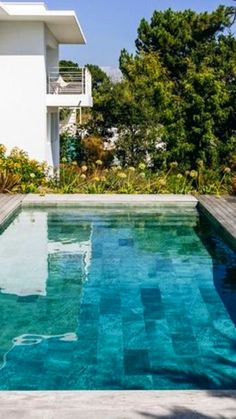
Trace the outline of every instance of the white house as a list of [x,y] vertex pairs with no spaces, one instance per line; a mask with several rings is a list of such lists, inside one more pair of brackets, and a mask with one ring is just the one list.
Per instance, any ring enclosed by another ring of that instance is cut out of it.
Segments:
[[69,72],[59,68],[59,44],[85,44],[85,38],[78,20],[74,11],[54,11],[48,10],[44,3],[8,3],[0,2],[0,142],[10,149],[16,146],[28,152],[29,156],[40,161],[47,161],[50,166],[57,166],[59,162],[59,108],[92,107],[91,76],[87,68],[76,69]]

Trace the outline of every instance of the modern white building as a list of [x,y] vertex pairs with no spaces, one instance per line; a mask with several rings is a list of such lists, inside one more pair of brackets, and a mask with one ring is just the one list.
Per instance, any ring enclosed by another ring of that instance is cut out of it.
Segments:
[[0,142],[10,149],[16,146],[27,152],[31,158],[41,161],[47,161],[50,166],[56,167],[59,163],[59,108],[92,107],[91,76],[87,68],[73,69],[69,71],[65,69],[59,69],[59,44],[85,44],[85,39],[79,22],[74,11],[54,11],[48,10],[44,3],[8,3],[0,2]]

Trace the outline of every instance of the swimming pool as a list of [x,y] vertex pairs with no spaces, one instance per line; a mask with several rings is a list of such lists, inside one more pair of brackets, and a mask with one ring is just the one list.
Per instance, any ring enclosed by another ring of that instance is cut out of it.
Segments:
[[119,208],[105,209],[79,208],[23,209],[0,235],[0,390],[58,390],[201,389],[236,389],[236,254],[203,215],[192,209],[137,208]]

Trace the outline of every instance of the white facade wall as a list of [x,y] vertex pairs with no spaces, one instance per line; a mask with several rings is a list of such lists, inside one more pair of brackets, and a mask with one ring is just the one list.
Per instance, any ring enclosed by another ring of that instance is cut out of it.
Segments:
[[72,43],[84,44],[85,40],[78,21],[74,12],[48,12],[43,3],[0,3],[0,143],[4,144],[9,151],[15,146],[27,152],[29,156],[41,162],[46,160],[49,165],[54,167],[59,165],[59,107],[92,106],[91,91],[87,88],[86,93],[78,94],[70,92],[66,94],[47,93],[47,74],[53,70],[55,75],[55,67],[59,67],[59,43]]
[[45,141],[47,129],[46,124],[46,89],[45,52],[45,30],[44,23],[36,22],[0,22],[0,142],[6,145],[10,149],[15,146],[23,149],[28,152],[31,157],[41,161],[45,160]]
[[[59,123],[59,107],[53,107],[47,106],[47,128],[46,151],[46,161],[48,162],[49,166],[56,167],[59,165],[60,159],[60,153],[59,138],[60,134]],[[58,66],[59,58],[59,46],[55,38],[45,25],[45,67],[47,72]]]
[[22,149],[28,153],[30,157],[40,161],[47,161],[49,165],[57,166],[59,163],[59,123],[58,118],[59,112],[58,108],[47,107],[47,69],[58,66],[58,44],[56,40],[44,23],[38,22],[0,22],[0,143],[3,143],[9,150],[16,146]]

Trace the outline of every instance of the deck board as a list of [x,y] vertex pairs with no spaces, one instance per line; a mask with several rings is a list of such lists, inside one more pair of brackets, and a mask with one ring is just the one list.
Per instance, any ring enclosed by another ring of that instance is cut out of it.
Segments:
[[212,218],[216,221],[219,226],[223,229],[230,240],[236,243],[236,197],[219,197],[207,195],[198,197],[199,203],[199,207]]
[[0,227],[20,208],[24,195],[10,195],[0,194]]

